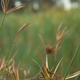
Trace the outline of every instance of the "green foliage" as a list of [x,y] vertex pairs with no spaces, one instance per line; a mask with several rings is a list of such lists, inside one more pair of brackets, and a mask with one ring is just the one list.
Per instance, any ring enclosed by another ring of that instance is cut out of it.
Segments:
[[[12,13],[8,15],[7,16],[4,22],[3,27],[0,33],[0,56],[2,56],[6,55],[6,59],[9,55],[9,53],[13,42],[17,32],[20,27],[25,23],[30,23],[29,27],[20,34],[15,46],[13,53],[14,54],[17,50],[17,54],[15,58],[16,62],[16,64],[20,61],[21,66],[25,66],[29,68],[30,67],[33,65],[33,69],[32,69],[34,73],[32,74],[36,74],[37,73],[39,68],[37,66],[32,60],[33,59],[37,60],[40,64],[39,52],[39,48],[42,52],[44,56],[44,50],[43,46],[40,41],[38,37],[38,33],[42,35],[45,42],[45,43],[50,42],[50,44],[54,44],[55,42],[55,34],[58,26],[62,23],[63,23],[63,27],[66,26],[67,26],[68,33],[65,37],[63,41],[62,47],[61,48],[58,52],[58,54],[56,54],[55,59],[56,60],[52,61],[53,57],[52,56],[48,56],[52,58],[49,59],[50,63],[49,62],[50,67],[52,67],[54,63],[54,67],[63,55],[64,59],[63,57],[63,67],[62,69],[65,74],[65,68],[66,70],[67,66],[71,60],[73,54],[77,46],[79,45],[80,41],[80,13],[80,9],[74,10],[70,10],[72,11],[67,12],[63,10],[58,10],[54,8],[49,8],[51,9],[44,10],[38,13],[33,13],[31,12],[26,10],[22,13]],[[80,53],[75,60],[73,64],[73,67],[71,68],[71,72],[74,72],[80,69],[80,57],[79,59]],[[0,16],[0,21],[1,23],[1,19],[3,15],[2,13]]]

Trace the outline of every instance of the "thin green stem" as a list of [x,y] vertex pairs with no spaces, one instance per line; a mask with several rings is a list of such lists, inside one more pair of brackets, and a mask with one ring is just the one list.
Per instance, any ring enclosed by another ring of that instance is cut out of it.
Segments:
[[0,32],[2,29],[3,25],[6,15],[5,13],[4,15],[1,22],[0,27]]
[[73,63],[78,52],[79,52],[80,46],[79,46],[75,52],[69,65],[65,74],[64,79],[65,80],[66,76],[67,76],[70,69]]
[[9,61],[11,57],[11,55],[15,46],[17,39],[19,34],[17,33],[12,45],[10,52],[8,59],[8,63],[9,65]]
[[8,59],[8,66],[10,62],[9,61],[11,57],[11,55],[15,46],[16,40],[17,42],[18,34],[16,34],[16,36],[13,42],[10,52]]
[[8,58],[8,62],[10,58],[13,50],[14,48],[14,44],[15,46],[14,42],[11,48],[10,53]]

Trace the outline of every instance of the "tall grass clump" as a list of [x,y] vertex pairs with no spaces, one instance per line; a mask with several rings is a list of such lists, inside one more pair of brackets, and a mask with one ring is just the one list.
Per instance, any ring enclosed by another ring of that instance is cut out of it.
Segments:
[[[38,36],[44,48],[45,55],[43,58],[43,53],[40,49],[39,47],[39,51],[41,62],[43,64],[41,64],[37,61],[34,59],[33,60],[39,67],[40,68],[38,73],[35,75],[34,73],[34,76],[30,78],[26,77],[30,74],[31,74],[31,68],[34,68],[32,67],[31,67],[27,70],[22,67],[20,67],[20,63],[18,63],[16,67],[15,63],[16,65],[15,59],[15,55],[16,57],[17,51],[14,55],[12,54],[14,50],[15,45],[17,42],[17,38],[18,40],[19,35],[25,28],[29,26],[29,22],[28,24],[24,24],[16,33],[15,39],[13,41],[12,46],[10,50],[8,58],[6,58],[6,56],[2,58],[0,58],[0,80],[65,80],[72,79],[79,80],[80,78],[80,71],[78,71],[70,75],[69,76],[69,72],[73,63],[76,58],[76,57],[79,52],[80,46],[78,47],[73,56],[69,64],[68,63],[68,67],[65,71],[65,72],[64,76],[63,73],[61,69],[60,68],[60,67],[64,68],[65,67],[61,66],[62,62],[64,59],[64,57],[61,58],[57,64],[56,67],[53,68],[53,66],[50,70],[49,60],[49,56],[50,54],[53,58],[54,60],[55,55],[58,54],[59,48],[60,50],[62,46],[62,42],[63,36],[64,38],[67,32],[68,34],[68,31],[66,31],[66,28],[62,28],[62,25],[59,26],[56,33],[56,40],[55,44],[51,45],[49,44],[45,44],[45,42],[40,34],[38,34]],[[0,30],[0,32],[3,26],[6,15],[10,13],[23,7],[25,7],[26,4],[22,4],[21,6],[15,7],[9,10],[8,11],[9,0],[1,0],[1,4],[4,14],[4,16],[1,22]],[[22,74],[23,76],[20,75]],[[58,72],[59,71],[61,72]]]
[[[66,32],[64,27],[63,31],[62,29],[61,31],[61,26],[59,26],[56,37],[56,42],[55,46],[47,45],[44,44],[43,38],[39,35],[39,37],[45,49],[45,51],[46,55],[45,53],[46,58],[45,63],[43,60],[42,53],[40,53],[41,61],[42,61],[42,65],[41,66],[39,65],[41,70],[40,77],[40,79],[51,80],[67,80],[72,78],[72,79],[77,76],[78,76],[76,79],[78,80],[79,77],[78,75],[80,75],[80,71],[78,71],[70,75],[68,75],[69,72],[73,62],[74,62],[74,58],[75,59],[77,54],[78,54],[80,47],[80,46],[78,47],[73,56],[71,62],[70,62],[68,67],[66,71],[65,69],[65,74],[66,75],[62,76],[62,73],[57,73],[59,69],[62,62],[63,58],[61,59],[55,68],[53,72],[52,69],[49,68],[48,56],[51,55],[55,55],[61,46],[62,39]],[[36,61],[35,62],[38,64]]]
[[[31,74],[31,68],[30,68],[27,70],[23,69],[25,68],[20,68],[20,67],[19,63],[16,67],[15,64],[14,59],[16,55],[16,53],[12,56],[11,54],[15,46],[15,44],[17,40],[20,33],[21,31],[22,33],[22,30],[26,28],[29,24],[24,24],[18,31],[14,40],[13,43],[9,56],[8,60],[5,60],[5,58],[1,58],[0,61],[0,74],[1,80],[6,80],[4,79],[9,80],[9,79],[12,80],[38,80],[36,79],[43,80],[67,80],[75,77],[78,76],[75,80],[79,80],[80,71],[78,71],[70,75],[68,75],[69,72],[73,62],[76,57],[77,53],[78,54],[80,47],[80,45],[74,54],[70,63],[69,64],[68,69],[67,67],[67,71],[65,71],[65,75],[63,76],[62,77],[62,73],[57,73],[59,69],[63,59],[62,57],[61,59],[58,63],[54,69],[54,70],[49,68],[48,56],[50,55],[54,56],[60,48],[61,47],[62,39],[66,32],[65,29],[66,31],[65,27],[62,31],[61,28],[61,26],[59,27],[56,35],[56,42],[55,46],[49,45],[50,44],[46,45],[45,44],[43,38],[42,39],[41,35],[38,35],[43,45],[45,50],[45,55],[46,59],[44,62],[44,59],[42,55],[42,53],[40,50],[40,58],[42,63],[41,65],[36,61],[33,59],[34,62],[38,65],[40,69],[39,73],[38,73],[34,76],[31,78],[27,78],[28,75]],[[20,77],[20,73],[21,71],[24,76],[23,78]]]

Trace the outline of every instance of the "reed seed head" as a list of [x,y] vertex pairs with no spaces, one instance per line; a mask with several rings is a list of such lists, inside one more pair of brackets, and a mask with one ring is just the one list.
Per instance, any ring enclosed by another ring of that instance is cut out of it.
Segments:
[[1,3],[2,9],[4,13],[4,14],[8,14],[17,10],[22,8],[26,6],[26,2],[20,5],[21,6],[14,7],[8,10],[9,6],[9,4],[10,0],[1,0]]
[[46,54],[51,54],[53,50],[52,46],[48,45],[46,47],[45,45]]

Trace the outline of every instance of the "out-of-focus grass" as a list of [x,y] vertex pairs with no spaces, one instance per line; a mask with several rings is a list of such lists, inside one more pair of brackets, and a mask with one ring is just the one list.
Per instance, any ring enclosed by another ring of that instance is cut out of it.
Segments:
[[[71,59],[73,54],[80,42],[80,13],[80,9],[74,10],[70,10],[72,11],[67,12],[61,9],[62,10],[58,9],[60,10],[54,8],[50,8],[45,10],[45,9],[40,11],[36,13],[34,13],[29,10],[30,11],[25,10],[24,12],[17,13],[17,12],[9,14],[6,18],[1,32],[0,33],[0,56],[2,56],[6,55],[7,58],[9,55],[10,50],[14,40],[16,34],[19,28],[25,23],[30,23],[29,27],[20,33],[19,36],[18,41],[17,41],[14,49],[13,54],[17,51],[17,56],[15,57],[16,63],[16,64],[20,61],[22,66],[26,66],[29,67],[33,65],[33,72],[35,75],[37,71],[38,73],[38,67],[32,59],[32,58],[41,63],[40,61],[39,54],[39,48],[42,52],[44,56],[44,48],[40,41],[38,37],[38,34],[42,35],[43,38],[45,42],[46,43],[50,42],[50,44],[54,44],[55,42],[55,38],[57,27],[62,23],[63,23],[63,27],[67,26],[68,34],[64,37],[62,46],[55,58],[55,60],[53,60],[54,57],[52,56],[49,61],[50,61],[50,67],[55,64],[56,65],[58,61],[59,61],[62,56],[63,58],[63,69],[62,67],[63,72],[64,72],[68,65]],[[71,70],[71,72],[72,72],[76,71],[80,69],[80,57],[79,59],[80,54],[78,54],[77,57],[74,62],[73,67]],[[0,22],[3,15],[4,14],[0,13]],[[35,70],[35,74],[34,72]]]

